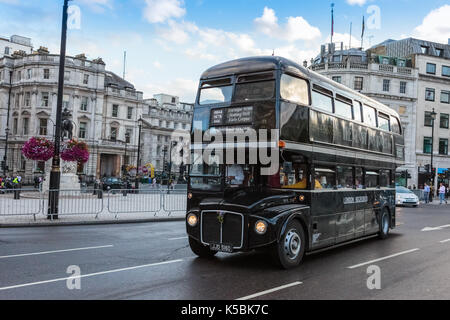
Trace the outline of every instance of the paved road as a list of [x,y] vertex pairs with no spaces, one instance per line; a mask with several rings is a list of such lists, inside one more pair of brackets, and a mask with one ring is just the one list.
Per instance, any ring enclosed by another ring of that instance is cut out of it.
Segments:
[[[0,299],[240,299],[450,299],[450,206],[429,206],[418,208],[399,208],[398,219],[399,226],[386,241],[371,239],[308,256],[300,267],[287,271],[280,270],[269,261],[264,253],[255,252],[230,255],[222,254],[211,260],[198,259],[191,252],[188,246],[183,222],[170,222],[115,225],[0,229]],[[367,269],[370,265],[377,265],[381,271],[381,290],[369,290],[366,285],[368,276]],[[72,265],[78,265],[81,271],[80,290],[68,290],[67,285],[67,268]]]

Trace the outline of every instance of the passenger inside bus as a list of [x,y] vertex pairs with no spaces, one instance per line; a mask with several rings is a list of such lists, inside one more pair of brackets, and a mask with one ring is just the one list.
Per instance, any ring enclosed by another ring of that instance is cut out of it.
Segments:
[[[285,163],[284,167],[280,171],[280,179],[281,187],[285,189],[307,189],[307,168],[306,164],[294,163]],[[315,180],[315,189],[321,189],[322,187],[318,180]]]

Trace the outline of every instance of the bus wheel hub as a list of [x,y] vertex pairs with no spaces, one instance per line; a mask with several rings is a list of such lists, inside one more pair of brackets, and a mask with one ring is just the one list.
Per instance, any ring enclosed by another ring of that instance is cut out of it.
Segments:
[[284,243],[284,249],[287,256],[291,259],[295,259],[298,255],[300,251],[301,247],[301,241],[300,237],[296,232],[295,230],[290,230],[286,235]]

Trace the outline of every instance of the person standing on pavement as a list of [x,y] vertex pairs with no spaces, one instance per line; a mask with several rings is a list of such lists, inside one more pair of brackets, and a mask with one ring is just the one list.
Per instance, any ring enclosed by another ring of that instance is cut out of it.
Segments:
[[445,199],[446,189],[446,188],[443,183],[440,183],[439,194],[440,204],[442,204],[444,200],[447,205],[447,200]]
[[429,200],[430,188],[427,183],[425,183],[424,188],[424,195],[425,203],[428,204],[429,202]]

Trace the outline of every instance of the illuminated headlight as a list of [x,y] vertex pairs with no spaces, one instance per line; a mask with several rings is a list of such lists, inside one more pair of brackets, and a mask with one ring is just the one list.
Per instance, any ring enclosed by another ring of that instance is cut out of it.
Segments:
[[193,196],[192,193],[189,192],[187,195],[187,197],[189,200],[192,199]]
[[303,202],[305,200],[305,196],[304,195],[300,195],[298,198],[300,202]]
[[267,230],[267,223],[265,221],[259,220],[255,223],[255,229],[256,233],[260,234],[261,235],[265,234]]
[[187,218],[187,222],[191,227],[195,227],[197,224],[198,223],[198,219],[196,215],[192,213],[190,214],[189,214]]

